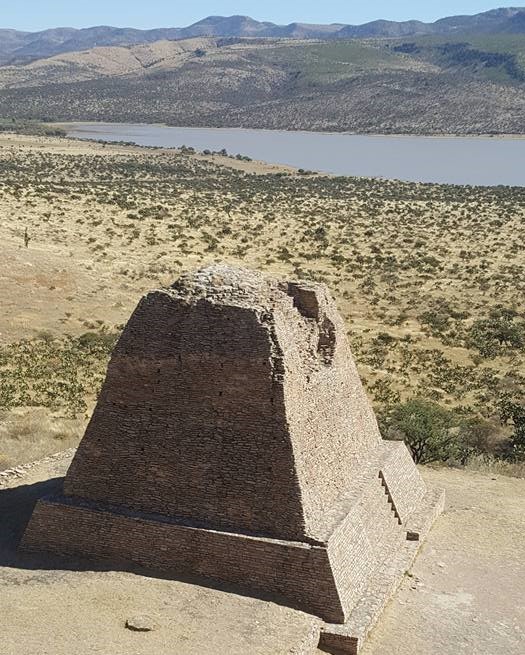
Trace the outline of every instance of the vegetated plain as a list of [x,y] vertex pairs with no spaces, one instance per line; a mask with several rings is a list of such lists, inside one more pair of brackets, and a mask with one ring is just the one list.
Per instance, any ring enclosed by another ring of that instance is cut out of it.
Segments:
[[229,127],[415,134],[523,134],[525,107],[525,33],[462,33],[386,38],[320,40],[224,37],[203,37],[174,41],[164,40],[135,45],[98,47],[79,52],[65,52],[46,58],[0,66],[0,117],[65,121],[99,120],[121,122],[155,122],[181,126]]
[[332,291],[347,322],[348,333],[361,374],[388,436],[407,437],[418,461],[446,460],[519,472],[524,449],[525,337],[523,244],[525,229],[525,188],[484,188],[445,186],[305,174],[223,157],[203,157],[193,153],[72,141],[66,139],[0,134],[0,232],[3,254],[0,264],[4,310],[0,318],[0,469],[75,445],[102,382],[110,350],[143,291],[173,282],[181,271],[217,260],[262,269],[279,275],[324,281]]

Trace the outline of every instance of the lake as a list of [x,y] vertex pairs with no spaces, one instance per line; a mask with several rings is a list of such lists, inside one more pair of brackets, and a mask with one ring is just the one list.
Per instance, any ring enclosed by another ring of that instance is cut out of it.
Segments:
[[443,137],[363,135],[242,129],[184,128],[140,124],[74,123],[67,126],[69,136],[87,139],[101,139],[109,141],[131,141],[144,146],[179,147],[186,144],[200,151],[208,149],[216,152],[224,148],[232,155],[241,154],[257,160],[339,175],[377,177],[417,182],[427,182],[485,186],[500,185],[525,186],[525,138],[513,137]]

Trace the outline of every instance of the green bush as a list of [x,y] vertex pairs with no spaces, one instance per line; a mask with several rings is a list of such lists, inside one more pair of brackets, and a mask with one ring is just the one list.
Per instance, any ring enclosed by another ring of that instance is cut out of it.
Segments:
[[511,398],[508,394],[501,399],[499,406],[501,419],[504,423],[512,426],[513,431],[509,441],[509,446],[505,454],[509,459],[520,460],[525,460],[525,400],[523,397],[519,398]]
[[398,440],[404,440],[411,452],[415,462],[423,464],[438,461],[446,461],[456,456],[458,449],[456,435],[454,431],[459,425],[458,417],[452,412],[433,402],[420,398],[414,398],[394,407],[381,418],[382,431],[387,439]]

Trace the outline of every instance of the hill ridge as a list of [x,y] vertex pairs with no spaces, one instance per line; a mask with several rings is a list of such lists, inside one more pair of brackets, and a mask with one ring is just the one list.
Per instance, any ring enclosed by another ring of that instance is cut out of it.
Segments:
[[136,45],[162,40],[177,40],[195,37],[228,37],[313,38],[317,39],[336,38],[390,38],[404,36],[418,36],[426,34],[445,34],[460,31],[480,31],[486,33],[525,33],[525,7],[502,7],[477,14],[446,17],[430,23],[415,20],[403,21],[376,20],[361,25],[329,24],[313,24],[295,21],[287,25],[280,25],[266,21],[258,21],[245,15],[222,16],[209,16],[187,27],[172,27],[143,30],[135,28],[100,25],[86,28],[58,27],[35,32],[20,31],[9,28],[0,29],[0,64],[25,62],[64,53],[87,49],[97,46],[115,46]]

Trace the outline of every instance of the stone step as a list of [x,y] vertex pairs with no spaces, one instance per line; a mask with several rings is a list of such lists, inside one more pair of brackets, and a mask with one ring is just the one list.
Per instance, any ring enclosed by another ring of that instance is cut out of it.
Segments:
[[[394,555],[386,558],[375,571],[346,623],[342,625],[325,624],[321,631],[320,648],[335,655],[358,655],[369,633],[375,625],[384,609],[413,563],[421,544],[437,517],[444,509],[445,493],[441,490],[429,490],[416,514],[408,520],[403,533],[395,547],[389,551]],[[411,536],[418,535],[417,539]]]

